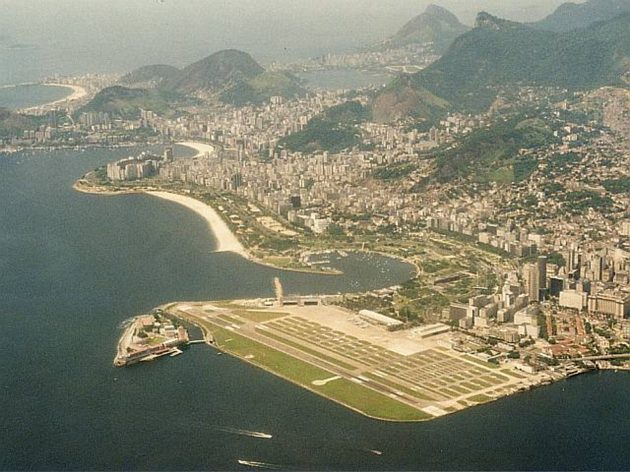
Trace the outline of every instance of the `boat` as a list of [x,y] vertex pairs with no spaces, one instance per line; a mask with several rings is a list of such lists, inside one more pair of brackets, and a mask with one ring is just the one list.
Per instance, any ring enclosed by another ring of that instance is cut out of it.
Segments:
[[238,459],[237,462],[242,465],[247,465],[245,466],[267,469],[279,469],[280,467],[273,464],[266,463],[258,461],[251,461],[240,459]]
[[268,439],[272,439],[273,437],[271,434],[264,432],[246,430],[242,429],[232,428],[221,428],[221,430],[227,433],[235,434],[243,436],[246,436],[254,438]]

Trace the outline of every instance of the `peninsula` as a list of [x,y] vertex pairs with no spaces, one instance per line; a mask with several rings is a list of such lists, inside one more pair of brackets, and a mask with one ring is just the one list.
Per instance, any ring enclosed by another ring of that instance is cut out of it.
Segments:
[[[190,181],[182,185],[163,178],[173,168],[185,169],[203,162],[204,167],[220,161],[214,147],[186,143],[198,151],[193,157],[174,161],[169,147],[163,157],[147,154],[113,163],[104,170],[92,173],[76,183],[79,190],[104,194],[143,192],[181,204],[203,217],[218,241],[217,251],[229,251],[251,258],[251,238],[258,230],[282,234],[284,239],[298,240],[300,248],[349,250],[366,249],[404,258],[418,267],[418,276],[399,287],[362,294],[346,294],[335,296],[285,297],[280,284],[276,299],[173,303],[156,309],[166,315],[195,324],[204,331],[207,343],[320,395],[370,417],[392,421],[425,421],[598,368],[618,368],[630,355],[623,350],[598,351],[565,339],[554,322],[576,323],[576,331],[587,340],[586,323],[580,316],[559,313],[555,319],[543,314],[540,303],[529,304],[529,286],[520,289],[512,258],[487,245],[479,245],[462,237],[456,245],[451,234],[438,231],[416,233],[417,242],[396,239],[396,234],[377,240],[357,236],[339,241],[325,233],[312,236],[271,216],[264,216],[250,201],[237,199],[234,195],[211,192]],[[524,267],[526,285],[535,283],[548,265],[545,256],[538,256]],[[504,277],[504,287],[500,294],[488,289],[486,285],[469,286],[473,272],[488,277]],[[148,358],[167,353],[168,345],[146,345],[139,355]],[[278,248],[267,248],[268,258],[297,257],[297,253]],[[127,180],[128,172],[143,173],[148,174]],[[445,306],[441,300],[450,295],[457,297]],[[127,353],[135,360],[137,346]],[[544,293],[538,287],[531,297]],[[129,329],[122,339],[130,340]],[[130,341],[121,341],[121,345],[131,346]],[[468,297],[467,304],[456,301]],[[415,314],[420,304],[422,315]]]
[[506,358],[499,362],[489,362],[488,357],[477,353],[478,340],[462,333],[453,332],[448,325],[438,324],[398,331],[399,321],[367,311],[356,312],[329,304],[329,297],[295,297],[286,299],[281,296],[275,299],[172,303],[158,308],[164,313],[195,324],[203,330],[205,339],[221,351],[230,354],[308,390],[372,418],[390,421],[425,421],[571,376],[589,369],[569,362],[552,371],[532,372],[519,360]]
[[167,355],[172,357],[183,353],[178,347],[189,344],[189,335],[184,326],[178,324],[175,318],[166,317],[164,312],[158,309],[147,315],[137,317],[129,321],[120,339],[114,361],[114,366],[128,366],[140,362],[149,361]]
[[[216,201],[205,201],[202,195],[180,187],[169,185],[167,181],[149,180],[142,182],[135,180],[128,182],[116,181],[117,185],[105,176],[105,170],[91,171],[75,182],[73,188],[79,192],[104,196],[111,196],[142,193],[178,204],[194,212],[204,220],[217,243],[215,252],[233,252],[257,264],[292,271],[315,273],[325,275],[339,275],[341,271],[310,262],[311,252],[307,251],[299,255],[284,256],[266,248],[256,247],[254,253],[243,245],[236,233],[240,230],[242,235],[242,220],[234,215],[229,215],[224,205],[218,205]],[[295,231],[289,229],[275,219],[268,216],[261,216],[258,220],[258,229],[274,233],[279,232],[286,236],[297,235]],[[187,141],[176,144],[194,149],[196,152],[191,159],[208,159],[215,151],[215,147],[201,142]],[[150,155],[141,156],[142,162],[150,162],[156,169],[164,157]],[[138,161],[138,157],[119,161],[133,164]],[[172,155],[172,148],[168,148],[168,154]]]

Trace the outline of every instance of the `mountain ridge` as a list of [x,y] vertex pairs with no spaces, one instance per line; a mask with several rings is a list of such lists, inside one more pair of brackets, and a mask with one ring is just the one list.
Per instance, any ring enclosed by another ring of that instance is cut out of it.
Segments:
[[[595,23],[577,33],[561,33],[539,30],[526,25],[501,19],[483,12],[478,15],[475,28],[456,39],[448,50],[440,59],[423,70],[404,79],[398,78],[378,95],[374,102],[373,116],[386,120],[415,115],[428,119],[434,119],[436,114],[450,110],[477,112],[487,109],[496,96],[498,87],[522,84],[544,86],[555,86],[572,89],[591,89],[599,86],[624,84],[630,69],[630,13],[607,21]],[[405,100],[396,100],[395,96],[405,90]],[[437,111],[434,105],[436,96],[442,104]],[[418,104],[405,112],[413,100]],[[429,112],[423,111],[422,107],[429,107]]]
[[566,32],[587,27],[597,22],[610,20],[622,14],[630,12],[630,0],[591,0],[579,4],[570,2],[562,4],[551,14],[539,21],[528,24],[535,28],[549,31],[562,32]]
[[140,108],[150,110],[160,114],[173,112],[173,104],[202,99],[240,106],[247,104],[259,104],[273,96],[282,96],[288,98],[305,94],[297,78],[287,73],[267,71],[247,53],[236,49],[226,49],[214,53],[181,69],[168,65],[159,64],[143,66],[132,71],[122,77],[117,85],[105,89],[95,96],[81,111],[101,111],[128,118],[138,117]]

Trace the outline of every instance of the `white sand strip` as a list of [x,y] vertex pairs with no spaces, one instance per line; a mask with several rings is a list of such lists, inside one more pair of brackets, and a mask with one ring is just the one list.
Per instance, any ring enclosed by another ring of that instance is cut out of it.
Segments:
[[156,191],[148,191],[147,194],[183,205],[196,213],[204,219],[217,240],[217,247],[216,252],[233,252],[245,257],[249,257],[245,249],[225,222],[213,208],[193,198],[168,192]]
[[71,101],[78,100],[87,96],[87,91],[82,87],[77,85],[69,84],[49,83],[45,83],[42,85],[46,86],[61,87],[68,88],[72,89],[72,93],[68,96],[64,98],[48,104],[46,105],[51,105],[61,103],[63,103],[67,101]]
[[203,157],[207,155],[212,155],[214,151],[214,147],[205,143],[189,141],[184,142],[180,142],[176,144],[188,147],[193,149],[197,151],[197,153],[194,157]]
[[73,101],[80,100],[88,95],[87,91],[81,86],[69,84],[49,83],[44,83],[43,86],[70,88],[73,91],[70,95],[58,100],[51,102],[27,108],[20,110],[24,113],[29,113],[36,112],[41,110],[53,108],[57,106],[65,105]]

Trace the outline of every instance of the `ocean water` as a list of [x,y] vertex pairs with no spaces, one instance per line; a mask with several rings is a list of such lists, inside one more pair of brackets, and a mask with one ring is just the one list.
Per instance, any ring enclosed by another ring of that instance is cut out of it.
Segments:
[[[406,265],[381,257],[353,256],[344,261],[345,276],[333,277],[281,272],[252,264],[235,255],[212,253],[213,239],[202,220],[183,207],[144,195],[102,197],[77,193],[70,188],[75,178],[96,166],[131,153],[128,149],[0,155],[0,470],[75,470],[134,469],[167,470],[245,470],[238,459],[303,470],[520,469],[627,469],[630,459],[627,443],[630,376],[623,373],[598,373],[582,376],[427,423],[403,424],[379,422],[362,416],[206,346],[195,346],[180,356],[126,369],[115,369],[111,364],[123,320],[167,301],[265,296],[273,294],[273,277],[280,276],[289,293],[332,292],[383,286],[404,280],[412,270]],[[272,440],[235,434],[236,429],[272,433]],[[383,451],[379,457],[370,449]]]
[[[11,84],[41,80],[51,74],[124,73],[146,64],[168,64],[184,66],[222,49],[235,48],[247,51],[262,63],[288,62],[333,52],[341,53],[367,47],[388,38],[412,18],[422,12],[432,0],[270,0],[263,2],[259,0],[148,0],[131,2],[127,0],[67,0],[56,2],[13,0],[0,0],[0,84]],[[442,0],[441,5],[454,12],[465,24],[473,24],[477,12],[484,11],[518,21],[532,21],[542,18],[565,0]]]
[[67,87],[36,85],[16,85],[18,86],[0,87],[0,107],[12,109],[26,108],[52,102],[63,99],[72,93],[72,89]]

